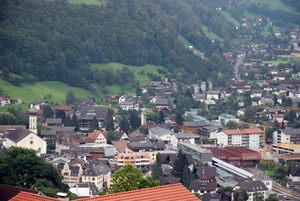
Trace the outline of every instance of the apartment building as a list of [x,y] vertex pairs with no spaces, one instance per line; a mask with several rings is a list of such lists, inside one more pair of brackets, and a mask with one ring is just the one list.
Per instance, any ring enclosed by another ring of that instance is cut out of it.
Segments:
[[148,169],[153,165],[156,160],[156,152],[134,152],[130,153],[122,153],[118,154],[116,159],[117,163],[117,168],[119,168],[127,164],[130,164],[135,166],[139,168],[143,171]]
[[288,143],[299,144],[300,142],[300,129],[278,129],[278,130],[273,132],[273,142],[274,144],[279,143]]
[[258,128],[250,128],[246,129],[240,129],[224,130],[218,133],[217,144],[223,146],[231,145],[234,146],[244,146],[251,149],[257,149],[262,148],[263,144],[263,135],[264,131]]

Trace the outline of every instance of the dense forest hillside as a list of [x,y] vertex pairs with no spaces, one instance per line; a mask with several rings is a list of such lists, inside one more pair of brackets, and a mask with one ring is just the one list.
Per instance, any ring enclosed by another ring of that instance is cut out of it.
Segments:
[[[229,38],[235,35],[234,28],[222,20],[221,16],[212,9],[207,8],[198,1],[170,0],[163,1],[157,0],[112,0],[106,6],[78,4],[72,4],[64,0],[49,1],[45,0],[1,0],[0,11],[0,66],[3,78],[17,85],[23,82],[30,82],[38,80],[55,80],[64,82],[72,86],[90,88],[93,81],[93,73],[90,67],[90,63],[101,63],[116,62],[133,65],[139,65],[152,64],[165,67],[172,78],[178,78],[187,83],[197,82],[199,79],[206,80],[212,71],[226,73],[225,63],[221,55],[220,44],[211,42],[202,31],[201,24],[208,25],[220,36]],[[179,34],[183,35],[199,50],[205,52],[206,57],[215,62],[209,62],[195,55],[181,44],[177,38]],[[9,73],[13,73],[22,77],[14,76]]]

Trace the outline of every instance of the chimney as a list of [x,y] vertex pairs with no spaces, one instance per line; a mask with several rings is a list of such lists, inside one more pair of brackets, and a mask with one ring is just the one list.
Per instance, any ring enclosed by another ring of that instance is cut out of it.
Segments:
[[203,168],[202,170],[202,175],[204,175],[205,174],[205,170]]

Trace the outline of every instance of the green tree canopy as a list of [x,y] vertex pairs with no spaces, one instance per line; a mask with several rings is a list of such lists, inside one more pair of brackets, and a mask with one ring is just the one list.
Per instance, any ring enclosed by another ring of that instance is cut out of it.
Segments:
[[271,194],[268,196],[269,197],[264,200],[267,201],[279,201],[279,199],[275,196],[277,195]]
[[237,129],[238,127],[238,123],[235,121],[228,121],[225,126],[226,128],[231,129]]
[[4,155],[0,156],[0,183],[9,185],[22,187],[29,188],[35,185],[43,185],[47,187],[54,187],[66,192],[68,191],[68,186],[62,183],[61,177],[55,168],[50,164],[46,162],[41,158],[37,156],[34,150],[17,147],[11,147],[6,150]]
[[126,133],[127,135],[129,133],[130,129],[130,125],[128,121],[125,117],[124,115],[120,121],[120,125],[119,123],[120,129],[120,130]]
[[241,187],[237,189],[233,192],[233,201],[247,201],[249,197],[249,194],[248,194],[246,189],[243,187]]
[[115,193],[133,190],[145,188],[158,186],[159,185],[159,181],[152,178],[153,177],[148,177],[144,178],[140,169],[130,164],[128,164],[116,172],[114,174],[112,178],[112,184],[109,189],[109,193]]
[[99,123],[96,117],[94,116],[92,120],[91,127],[91,128],[96,129],[101,129],[99,127]]
[[67,105],[71,105],[74,104],[75,100],[76,102],[76,98],[72,90],[68,90],[67,94],[66,95],[66,101],[65,101]]
[[54,114],[54,112],[51,106],[50,105],[46,105],[43,109],[43,117],[48,118],[53,118]]
[[233,187],[231,186],[220,186],[217,191],[218,194],[221,194],[227,191],[228,191],[232,193],[233,191]]
[[264,201],[264,195],[260,192],[254,192],[253,195],[253,201]]

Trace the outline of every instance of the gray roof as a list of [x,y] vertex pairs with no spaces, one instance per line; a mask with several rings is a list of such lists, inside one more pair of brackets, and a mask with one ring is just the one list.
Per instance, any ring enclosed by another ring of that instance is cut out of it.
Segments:
[[75,126],[51,126],[51,130],[54,131],[56,131],[58,133],[73,132],[74,132],[75,128]]
[[271,181],[272,180],[268,175],[261,171],[257,169],[255,172],[253,179],[256,180],[267,181]]
[[142,142],[144,143],[138,142],[132,142],[129,144],[127,145],[134,149],[152,149],[153,147],[153,146],[152,142]]
[[133,101],[123,101],[118,104],[120,105],[133,105],[137,102]]
[[260,180],[255,180],[257,181],[243,181],[238,184],[237,185],[237,186],[244,187],[247,191],[248,192],[266,191],[268,190],[268,189],[264,183]]
[[171,184],[181,183],[181,178],[171,177],[161,177],[159,178],[160,184],[160,186]]
[[189,186],[189,189],[194,190],[212,191],[215,191],[217,187],[218,183],[203,183],[199,181],[192,181]]
[[174,135],[177,139],[182,138],[195,138],[194,134],[192,133],[174,133]]
[[199,129],[202,130],[206,132],[211,132],[219,129],[223,127],[214,126],[210,125],[211,126],[206,126]]
[[107,174],[110,170],[110,169],[107,165],[99,164],[94,166],[93,166],[90,168],[86,170],[85,171],[83,174],[83,175],[88,176],[98,176],[102,174]]
[[196,127],[200,126],[211,125],[205,121],[196,122],[192,121],[185,121],[182,123],[186,126],[192,127]]
[[46,123],[51,124],[61,124],[62,123],[62,119],[60,118],[47,118],[46,121]]
[[7,138],[16,143],[18,142],[27,136],[31,133],[33,133],[27,129],[23,128],[17,128],[17,129],[11,132],[7,137]]
[[155,104],[164,105],[168,105],[168,99],[156,99]]
[[80,113],[79,119],[82,120],[92,120],[94,116],[95,117],[99,120],[104,120],[109,109],[108,107],[98,106],[83,106]]
[[172,134],[173,132],[169,130],[163,128],[157,127],[156,127],[149,129],[151,132],[156,134],[159,135]]
[[99,191],[96,185],[92,182],[86,182],[82,183],[79,183],[74,186],[74,188],[89,188],[92,193],[92,195],[98,195],[99,193]]
[[55,136],[57,135],[57,131],[53,130],[41,130],[41,136],[49,135],[48,136],[50,135]]
[[278,133],[279,131],[287,135],[299,135],[300,133],[300,129],[280,129],[279,128]]
[[160,81],[152,81],[148,84],[151,86],[158,86],[163,83]]
[[210,90],[205,93],[207,94],[218,94],[222,91],[218,90]]

